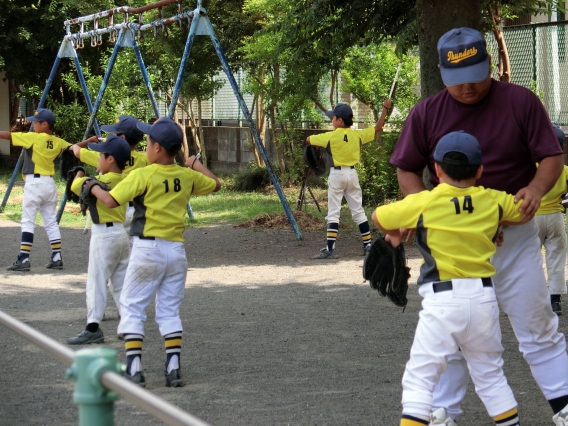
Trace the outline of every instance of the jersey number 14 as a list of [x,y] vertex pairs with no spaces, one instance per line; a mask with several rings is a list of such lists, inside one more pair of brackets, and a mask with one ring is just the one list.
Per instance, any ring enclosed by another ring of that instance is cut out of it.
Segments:
[[[472,203],[472,199],[470,195],[466,195],[464,198],[462,209],[467,212],[471,214],[474,210],[473,204]],[[460,214],[461,212],[460,207],[460,203],[459,198],[455,197],[450,200],[450,201],[454,203],[456,214]]]

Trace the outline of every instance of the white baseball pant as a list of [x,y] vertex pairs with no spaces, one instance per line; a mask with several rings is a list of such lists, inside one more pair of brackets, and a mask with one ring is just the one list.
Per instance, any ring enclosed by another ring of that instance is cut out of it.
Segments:
[[123,224],[119,222],[114,222],[112,227],[105,224],[93,224],[91,228],[91,237],[89,250],[88,275],[86,288],[87,312],[87,323],[101,323],[107,303],[107,281],[114,300],[120,312],[120,296],[128,264],[130,252],[129,240],[124,230]]
[[357,171],[353,168],[344,166],[339,169],[331,168],[328,180],[328,212],[326,219],[328,223],[339,223],[340,213],[342,200],[344,196],[350,209],[354,222],[358,225],[367,221],[368,219],[362,206],[362,191],[360,186]]
[[137,334],[144,335],[144,323],[147,317],[145,311],[154,295],[156,295],[156,321],[162,336],[183,330],[179,310],[184,294],[187,266],[184,244],[157,238],[151,240],[134,237],[133,247],[120,299],[121,309],[121,320],[118,327],[118,334]]
[[[504,242],[493,257],[492,262],[497,272],[493,279],[498,303],[502,310],[507,314],[519,343],[519,348],[530,367],[533,376],[547,400],[568,395],[568,356],[566,352],[566,341],[564,335],[558,332],[558,317],[553,312],[542,266],[542,257],[536,222],[532,220],[524,225],[504,227]],[[466,392],[469,378],[465,361],[461,353],[457,352],[448,359],[448,370],[442,374],[434,392],[433,410],[444,406],[452,418],[457,419],[462,414],[461,402]]]
[[53,178],[49,176],[44,176],[34,177],[34,175],[26,175],[25,179],[23,209],[22,213],[21,226],[22,232],[34,233],[36,216],[39,211],[43,219],[43,222],[49,241],[61,240],[61,234],[56,218],[57,200],[58,196],[56,187]]
[[499,310],[493,287],[483,287],[481,279],[470,278],[452,280],[453,289],[435,293],[431,282],[419,286],[419,292],[423,298],[422,307],[409,360],[402,381],[403,390],[402,397],[403,413],[428,418],[432,411],[433,391],[442,373],[446,370],[448,358],[460,349],[465,358],[478,395],[484,404],[490,416],[494,417],[516,407],[517,403],[504,375],[503,366]]
[[539,238],[541,243],[545,248],[545,258],[548,281],[549,293],[558,295],[567,293],[565,276],[566,256],[566,230],[564,220],[564,214],[560,212],[550,214],[534,216],[539,229]]

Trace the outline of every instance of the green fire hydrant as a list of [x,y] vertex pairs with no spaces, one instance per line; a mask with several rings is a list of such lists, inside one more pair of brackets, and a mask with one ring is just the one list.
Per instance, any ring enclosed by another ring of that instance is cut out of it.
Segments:
[[122,372],[122,365],[118,362],[117,351],[106,348],[99,348],[95,349],[83,349],[76,352],[73,365],[65,371],[67,378],[75,381],[75,389],[73,395],[73,400],[79,407],[79,426],[114,426],[114,401],[120,398],[118,394],[105,388],[100,381],[101,374],[106,371]]

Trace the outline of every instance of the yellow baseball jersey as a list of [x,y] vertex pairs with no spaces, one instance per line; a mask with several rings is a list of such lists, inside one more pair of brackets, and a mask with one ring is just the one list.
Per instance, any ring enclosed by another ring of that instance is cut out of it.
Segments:
[[52,176],[55,174],[54,165],[54,161],[61,153],[65,149],[71,144],[60,138],[46,133],[41,133],[29,132],[25,133],[21,132],[13,132],[11,134],[13,146],[23,146],[24,162],[22,171],[23,175],[32,174],[48,175]]
[[[125,222],[127,205],[116,207],[118,208],[111,209],[107,207],[101,202],[93,197],[91,198],[96,201],[91,203],[89,206],[89,210],[93,223],[98,224],[112,222]],[[118,173],[110,172],[103,175],[96,176],[95,178],[113,188],[127,176],[122,173]],[[83,184],[88,177],[82,177],[74,180],[71,187],[71,191],[78,195],[80,195]]]
[[476,187],[460,188],[442,183],[432,190],[410,195],[398,202],[376,208],[376,216],[379,222],[385,229],[416,228],[416,239],[418,247],[424,258],[418,284],[456,278],[488,278],[496,273],[489,260],[496,250],[494,243],[500,222],[504,221],[517,222],[523,219],[518,210],[521,204],[514,204],[514,196],[501,191]]
[[181,167],[176,164],[166,165],[153,164],[134,170],[109,193],[118,204],[126,206],[132,199],[135,209],[130,232],[132,236],[162,238],[167,240],[183,242],[184,218],[186,211],[186,207],[191,195],[203,195],[212,192],[216,186],[216,181],[191,169]]
[[359,162],[360,156],[361,146],[374,140],[375,136],[375,130],[373,126],[362,130],[354,130],[350,128],[338,128],[333,131],[309,136],[310,144],[317,146],[324,147],[328,153],[328,160],[332,161],[331,167],[346,166],[354,166]]
[[535,215],[545,215],[560,212],[564,212],[565,210],[561,203],[561,199],[568,191],[567,180],[568,182],[568,166],[564,166],[563,170],[558,180],[554,186],[541,200],[541,205]]
[[[127,174],[131,171],[139,168],[147,166],[149,163],[145,152],[131,151],[131,156],[127,163],[123,173]],[[84,163],[98,168],[98,161],[100,154],[99,152],[90,150],[83,147],[80,151],[80,155],[79,159]]]

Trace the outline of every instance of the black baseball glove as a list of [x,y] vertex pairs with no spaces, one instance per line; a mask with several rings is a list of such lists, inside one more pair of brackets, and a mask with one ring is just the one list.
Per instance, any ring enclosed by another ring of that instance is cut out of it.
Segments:
[[325,151],[323,148],[308,144],[305,148],[304,153],[304,159],[307,166],[314,172],[316,176],[321,176],[325,174],[326,170]]
[[68,147],[61,152],[60,165],[60,174],[62,178],[66,178],[71,170],[80,164],[80,161],[75,156],[72,150]]
[[67,200],[75,203],[79,203],[80,196],[79,196],[71,191],[71,187],[74,180],[77,174],[77,172],[82,171],[86,175],[85,169],[81,166],[76,166],[69,170],[66,176],[66,185],[65,192]]
[[110,191],[110,187],[104,183],[94,178],[87,178],[84,183],[79,199],[82,214],[86,217],[86,212],[91,204],[96,204],[97,198],[91,195],[91,189],[95,186],[99,186],[106,191]]
[[410,269],[406,264],[404,245],[401,243],[397,248],[393,248],[384,238],[379,238],[373,242],[370,250],[364,262],[363,269],[363,275],[364,279],[369,280],[371,288],[377,290],[381,296],[386,297],[390,300],[397,306],[405,308],[407,301],[408,280],[410,276]]

